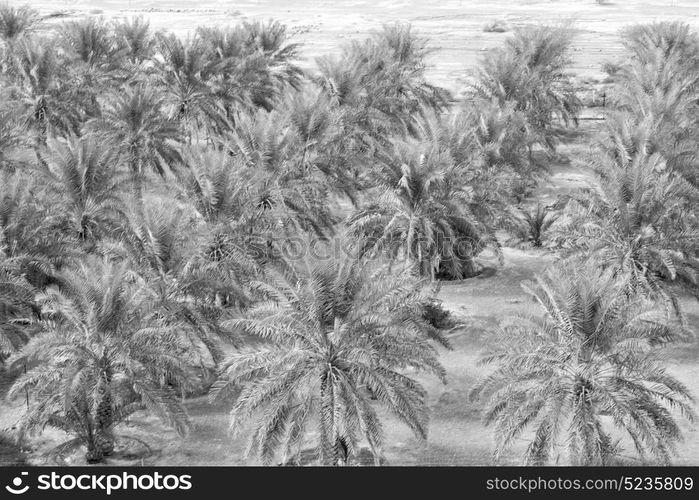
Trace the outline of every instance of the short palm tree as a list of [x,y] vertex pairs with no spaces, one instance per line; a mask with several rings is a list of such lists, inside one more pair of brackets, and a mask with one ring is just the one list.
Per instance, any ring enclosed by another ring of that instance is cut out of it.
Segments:
[[[165,91],[168,110],[167,114],[168,118],[177,120],[191,143],[193,134],[199,140],[199,129],[203,127],[209,134],[225,125],[220,120],[221,109],[208,83],[214,67],[206,52],[204,42],[198,37],[182,39],[172,34],[158,37],[158,51],[162,56],[162,61],[156,60],[159,70],[158,75],[159,83]],[[208,125],[212,121],[216,125]]]
[[172,384],[188,385],[187,364],[196,362],[196,354],[184,346],[176,332],[177,325],[165,325],[151,314],[148,307],[148,292],[133,284],[131,273],[126,266],[91,261],[67,272],[62,289],[49,288],[38,297],[44,319],[44,331],[29,342],[20,353],[11,358],[10,363],[31,363],[35,366],[17,379],[9,392],[10,399],[28,390],[34,400],[20,421],[19,428],[21,433],[41,431],[47,426],[60,429],[75,437],[70,444],[86,446],[88,462],[99,462],[114,449],[114,428],[135,411],[145,408],[159,416],[183,435],[187,432],[189,425],[188,417]]
[[384,433],[372,399],[386,406],[422,440],[427,436],[428,412],[425,391],[419,383],[405,374],[403,369],[409,367],[432,372],[445,382],[445,373],[437,359],[437,352],[429,341],[429,333],[439,335],[421,316],[421,284],[406,275],[394,276],[373,271],[351,257],[304,263],[285,272],[269,270],[266,281],[251,284],[267,301],[259,304],[243,319],[231,321],[229,325],[261,339],[261,346],[232,355],[223,365],[221,380],[212,388],[212,397],[216,398],[242,387],[232,410],[231,427],[237,431],[244,421],[255,420],[248,449],[269,464],[280,451],[282,463],[301,451],[312,427],[318,434],[314,449],[319,462],[325,466],[351,463],[362,440],[368,444],[377,463],[382,452]]
[[500,457],[516,440],[528,442],[524,458],[527,464],[540,465],[562,462],[574,465],[606,465],[618,458],[622,438],[628,439],[640,458],[668,463],[681,435],[677,413],[693,422],[695,415],[692,398],[687,388],[664,369],[659,361],[656,345],[672,339],[678,334],[677,325],[670,321],[663,310],[640,296],[631,296],[610,270],[604,271],[593,261],[581,266],[567,265],[550,270],[525,288],[541,308],[544,317],[519,317],[501,322],[494,352],[483,359],[485,363],[495,365],[494,371],[473,389],[472,397],[487,396],[485,425],[494,424],[496,441],[495,458]]

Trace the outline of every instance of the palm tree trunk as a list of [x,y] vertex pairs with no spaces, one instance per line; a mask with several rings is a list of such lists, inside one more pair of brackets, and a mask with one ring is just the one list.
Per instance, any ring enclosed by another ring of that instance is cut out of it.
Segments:
[[132,152],[131,164],[130,166],[133,178],[134,199],[136,211],[142,217],[144,213],[143,192],[143,174],[141,166],[140,156],[137,152]]
[[111,371],[108,367],[103,374],[103,381],[106,388],[106,391],[99,403],[96,412],[96,420],[95,439],[96,445],[101,451],[103,455],[110,455],[114,449],[114,437],[113,433],[114,417],[110,387],[111,383]]

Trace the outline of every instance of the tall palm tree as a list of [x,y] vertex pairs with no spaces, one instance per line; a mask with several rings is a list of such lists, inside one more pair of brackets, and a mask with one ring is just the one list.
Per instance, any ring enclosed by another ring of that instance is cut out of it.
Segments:
[[301,86],[304,71],[295,63],[299,58],[300,45],[289,41],[289,37],[286,26],[276,21],[270,20],[266,23],[261,21],[247,22],[242,23],[240,29],[247,51],[252,54],[258,53],[263,55],[267,70],[261,74],[262,78],[251,90],[251,100],[253,104],[270,111],[283,94],[290,89],[298,90]]
[[611,271],[601,271],[599,266],[593,262],[579,267],[569,265],[550,270],[534,284],[524,286],[545,314],[540,318],[519,317],[501,322],[493,353],[486,356],[483,361],[495,365],[494,371],[473,389],[472,397],[487,396],[485,423],[495,425],[496,459],[517,440],[528,441],[524,459],[528,464],[539,465],[562,461],[574,465],[605,465],[613,463],[621,451],[621,437],[627,439],[642,460],[653,459],[667,464],[681,435],[675,411],[692,422],[695,418],[692,396],[684,385],[668,373],[660,363],[655,345],[672,339],[677,333],[676,325],[669,321],[663,310],[640,296],[630,296]]
[[235,122],[235,114],[242,110],[252,110],[260,108],[270,111],[275,108],[287,89],[299,89],[302,82],[303,70],[295,63],[298,57],[298,44],[289,42],[285,26],[275,21],[265,23],[257,21],[243,23],[235,27],[221,28],[197,28],[196,38],[200,40],[204,49],[203,58],[210,67],[209,87],[215,97],[222,112],[221,120]]
[[81,242],[92,245],[115,230],[119,221],[125,217],[122,197],[130,179],[128,175],[118,169],[118,155],[110,144],[102,145],[95,136],[87,136],[82,138],[70,137],[67,142],[53,141],[42,155],[43,161],[39,168],[39,173],[45,180],[49,191],[57,196],[58,208],[66,216],[68,233],[73,235]]
[[65,274],[65,286],[60,289],[47,289],[39,298],[45,320],[43,332],[31,340],[10,362],[34,362],[34,367],[15,381],[8,395],[11,399],[28,390],[35,398],[19,422],[20,433],[41,431],[47,426],[60,429],[75,437],[70,444],[85,445],[87,462],[99,462],[114,449],[114,428],[135,411],[145,408],[159,416],[184,436],[189,426],[188,417],[176,393],[168,382],[188,385],[187,365],[196,362],[196,354],[183,344],[176,332],[177,325],[165,325],[151,314],[148,308],[148,292],[134,285],[127,266],[88,261]]
[[60,36],[66,47],[75,57],[87,65],[96,67],[109,65],[109,57],[114,55],[114,50],[113,43],[110,37],[110,28],[102,18],[90,17],[78,21],[73,21],[64,24],[61,29]]
[[367,250],[386,251],[391,258],[401,258],[420,275],[429,276],[433,279],[441,272],[450,277],[458,279],[476,273],[475,257],[488,246],[499,252],[499,246],[492,232],[471,210],[472,192],[463,182],[463,178],[449,153],[429,143],[418,149],[405,145],[383,165],[377,176],[377,184],[384,190],[377,201],[357,211],[348,221],[349,230],[352,234],[365,240]]
[[301,263],[299,268],[282,271],[269,270],[266,281],[251,284],[267,301],[259,304],[243,319],[231,321],[230,326],[260,338],[263,342],[258,348],[234,354],[223,365],[221,380],[212,388],[212,398],[220,397],[242,386],[232,411],[231,427],[237,431],[244,422],[256,417],[249,449],[268,464],[281,451],[283,462],[302,449],[311,424],[319,433],[315,454],[323,466],[351,463],[362,439],[368,444],[377,463],[381,455],[384,438],[382,427],[371,396],[384,405],[413,431],[418,438],[426,439],[428,419],[425,391],[418,382],[402,373],[402,368],[409,367],[433,372],[445,383],[446,375],[437,358],[437,351],[429,342],[428,333],[438,334],[420,316],[421,284],[405,275],[395,277],[369,269],[351,257],[346,258]]
[[227,305],[245,297],[243,284],[245,280],[255,275],[259,269],[256,257],[261,257],[258,234],[248,232],[250,219],[254,217],[250,212],[250,188],[254,185],[255,181],[244,176],[237,168],[231,156],[226,151],[218,152],[208,152],[188,155],[188,175],[184,178],[183,186],[185,194],[194,207],[197,213],[207,224],[203,236],[203,248],[195,259],[200,266],[199,271],[207,273],[207,279],[201,281],[202,293],[207,286],[217,301],[221,301]]
[[143,199],[143,186],[147,175],[151,170],[162,177],[167,171],[176,169],[183,164],[179,145],[181,138],[180,128],[175,120],[166,118],[164,108],[165,104],[164,97],[152,87],[146,84],[128,85],[123,91],[114,92],[107,97],[101,117],[88,123],[88,129],[93,130],[110,142],[121,154],[133,178],[136,202],[141,204]]
[[699,47],[699,37],[687,23],[679,21],[658,21],[646,24],[639,24],[627,27],[622,32],[622,42],[626,50],[630,52],[635,59],[643,59],[651,56],[658,51],[666,58],[675,53],[680,53],[688,63],[693,60],[696,62],[696,52]]

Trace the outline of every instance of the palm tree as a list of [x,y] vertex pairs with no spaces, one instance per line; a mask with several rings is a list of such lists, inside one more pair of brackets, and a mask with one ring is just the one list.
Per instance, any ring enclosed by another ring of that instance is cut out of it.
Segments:
[[375,202],[355,213],[348,221],[350,233],[365,240],[366,250],[387,251],[389,258],[403,257],[405,263],[421,275],[434,278],[439,274],[458,279],[476,273],[475,257],[488,246],[499,252],[499,245],[487,225],[477,218],[471,209],[472,193],[464,183],[465,177],[461,177],[458,167],[448,153],[429,143],[418,150],[407,145],[397,151],[396,155],[383,164],[376,181],[384,191]]
[[484,172],[497,176],[499,180],[491,182],[493,187],[502,186],[507,193],[507,197],[513,197],[519,203],[530,194],[527,190],[542,170],[528,153],[531,149],[535,141],[532,136],[525,112],[517,111],[513,102],[501,104],[496,101],[477,100],[466,107],[461,118],[457,114],[453,125],[454,133],[461,135],[464,139],[468,137],[462,130],[473,130],[473,136]]
[[15,381],[8,395],[12,399],[27,389],[34,397],[34,401],[20,420],[19,433],[42,431],[47,426],[58,428],[76,437],[69,444],[86,446],[88,462],[99,462],[114,449],[114,428],[135,411],[145,408],[159,416],[184,436],[189,426],[188,417],[175,391],[167,382],[188,385],[187,365],[197,361],[195,353],[182,344],[175,325],[165,325],[151,314],[148,307],[148,291],[135,286],[127,266],[88,261],[65,275],[65,287],[48,289],[38,297],[45,319],[43,332],[31,340],[10,362],[35,362],[34,367]]
[[525,114],[533,141],[550,149],[554,149],[557,136],[554,120],[566,125],[577,124],[577,113],[580,107],[580,103],[575,94],[573,83],[566,69],[570,63],[569,55],[571,40],[570,27],[539,26],[519,29],[506,43],[505,47],[494,50],[481,62],[473,92],[479,98],[489,101],[495,100],[501,106],[512,103],[515,110]]
[[50,46],[48,40],[23,40],[17,49],[16,60],[17,71],[16,83],[11,89],[11,97],[21,103],[24,126],[34,133],[35,148],[37,152],[45,146],[49,137],[77,132],[80,124],[85,120],[83,107],[76,95],[77,90],[64,78],[63,69],[57,57],[54,47]]
[[283,463],[302,448],[311,424],[320,433],[314,452],[322,465],[350,464],[361,440],[365,440],[378,464],[384,439],[382,426],[371,399],[385,405],[421,439],[427,436],[428,413],[425,391],[419,383],[402,373],[403,368],[410,367],[435,373],[444,383],[446,375],[437,358],[437,351],[429,342],[428,333],[440,335],[421,318],[421,283],[405,275],[393,276],[372,270],[351,257],[302,263],[298,269],[287,268],[286,272],[269,270],[266,281],[251,284],[267,301],[259,304],[243,319],[230,321],[229,326],[262,339],[261,347],[232,355],[223,365],[221,380],[212,388],[212,398],[216,399],[242,386],[232,411],[231,427],[236,431],[244,421],[256,418],[248,449],[268,464],[281,450]]
[[669,321],[663,310],[640,296],[630,296],[611,270],[602,271],[599,265],[592,262],[581,266],[568,265],[553,269],[524,288],[538,304],[545,316],[539,318],[518,317],[502,322],[495,342],[496,350],[484,358],[485,363],[497,365],[492,373],[474,388],[472,397],[487,396],[485,424],[494,424],[497,443],[495,450],[496,459],[517,440],[528,441],[524,459],[528,464],[541,465],[562,460],[574,465],[605,465],[613,463],[620,453],[622,436],[630,441],[641,459],[653,458],[667,464],[681,435],[674,410],[692,422],[695,417],[692,397],[684,385],[667,373],[660,363],[655,345],[673,339],[677,332],[676,325]]
[[670,167],[695,185],[699,185],[697,173],[697,143],[693,131],[696,127],[696,111],[699,100],[699,60],[696,56],[696,49],[699,45],[699,38],[686,24],[665,22],[637,26],[626,30],[622,39],[629,54],[628,60],[614,76],[614,99],[616,107],[630,115],[634,125],[647,133],[647,141],[652,147],[651,153],[657,151],[665,157]]
[[95,67],[106,66],[110,64],[109,58],[114,55],[114,49],[112,40],[110,38],[110,28],[102,18],[90,17],[79,21],[74,21],[66,23],[62,26],[60,36],[66,47],[75,57],[87,65]]
[[679,21],[657,21],[652,23],[635,25],[625,28],[622,32],[622,42],[626,50],[630,52],[634,58],[639,59],[646,58],[659,50],[666,59],[676,52],[681,54],[687,63],[695,59],[697,49],[699,49],[699,36],[691,30],[689,24]]
[[204,50],[203,58],[211,67],[211,78],[208,83],[223,112],[221,119],[234,122],[236,113],[242,109],[250,109],[261,108],[271,112],[287,89],[300,89],[303,72],[295,62],[298,58],[298,44],[289,43],[285,26],[275,21],[264,22],[243,22],[240,26],[225,28],[197,28],[196,37],[201,40]]
[[304,71],[295,63],[299,58],[299,44],[289,42],[286,26],[276,21],[270,20],[266,23],[261,21],[247,22],[242,23],[240,29],[247,51],[252,54],[258,53],[263,55],[267,70],[261,74],[262,78],[251,90],[251,102],[255,105],[269,111],[273,108],[276,102],[286,90],[293,89],[298,90],[301,86]]
[[173,34],[158,37],[158,51],[162,56],[162,61],[156,59],[156,64],[159,70],[157,75],[167,95],[168,111],[168,118],[177,120],[191,143],[193,133],[197,134],[197,143],[199,129],[205,127],[206,132],[210,134],[224,126],[220,116],[221,110],[209,83],[213,73],[213,63],[207,56],[204,43],[199,36],[183,40]]
[[114,22],[113,27],[113,34],[118,54],[125,60],[128,65],[137,70],[143,70],[144,62],[150,59],[155,49],[156,40],[150,28],[150,23],[141,16],[137,16],[132,18]]
[[[29,339],[29,333],[26,326],[33,321],[34,311],[33,306],[34,290],[21,274],[17,259],[8,259],[4,252],[4,248],[0,247],[0,363],[4,362],[5,357],[18,351]],[[0,245],[3,241],[0,237]]]
[[558,216],[549,209],[538,202],[535,210],[527,210],[522,208],[512,209],[510,224],[516,235],[520,240],[529,243],[534,247],[542,247],[545,238],[545,234],[555,222]]
[[182,180],[185,194],[194,207],[197,213],[207,224],[202,238],[203,247],[195,258],[198,270],[207,274],[207,279],[201,279],[200,292],[214,297],[214,302],[220,302],[224,304],[247,303],[244,282],[256,274],[259,269],[257,259],[265,252],[259,253],[259,236],[246,230],[254,215],[249,212],[250,188],[254,183],[254,179],[245,178],[237,168],[231,156],[226,151],[218,152],[209,152],[187,155],[188,175]]
[[59,33],[60,41],[67,53],[70,64],[70,74],[75,80],[75,84],[83,95],[82,99],[86,106],[90,117],[99,116],[99,104],[97,96],[115,81],[115,70],[118,69],[117,50],[114,44],[110,27],[102,18],[89,17],[83,20],[64,23]]
[[119,160],[116,151],[108,144],[103,146],[94,135],[81,138],[71,137],[67,142],[51,141],[48,148],[42,155],[43,161],[39,168],[39,173],[45,180],[49,191],[57,196],[58,209],[66,216],[68,234],[75,235],[79,241],[91,246],[115,230],[119,221],[125,217],[122,197],[130,178],[118,169]]
[[599,176],[599,187],[586,191],[571,201],[557,225],[558,241],[561,246],[595,256],[600,265],[613,269],[633,290],[664,298],[679,313],[679,302],[669,286],[671,282],[679,283],[695,294],[699,291],[699,262],[697,254],[698,232],[695,218],[691,211],[691,200],[696,198],[696,190],[681,178],[668,171],[664,159],[657,153],[648,156],[642,149],[629,156],[623,154],[624,148],[620,148],[615,156],[601,155],[594,166]]
[[141,281],[148,286],[152,294],[151,301],[153,313],[166,324],[175,323],[182,342],[188,343],[193,351],[206,352],[201,356],[202,362],[198,367],[207,373],[223,356],[220,343],[223,339],[235,345],[240,345],[239,337],[233,332],[220,326],[220,320],[224,313],[222,304],[216,301],[216,292],[229,294],[227,306],[247,303],[246,297],[236,280],[235,268],[228,269],[230,279],[225,282],[226,288],[218,289],[215,283],[207,283],[213,273],[208,266],[207,228],[196,221],[188,207],[174,206],[161,202],[152,202],[145,205],[142,211],[131,212],[125,222],[115,233],[115,244],[104,248],[113,259],[131,262]]
[[7,53],[11,54],[14,45],[38,20],[38,13],[33,9],[27,5],[16,7],[11,6],[7,3],[3,2],[0,6],[0,37],[6,46]]
[[325,57],[318,60],[320,74],[315,81],[338,110],[345,128],[343,134],[350,144],[357,143],[357,149],[390,148],[389,136],[396,135],[403,137],[416,134],[419,119],[426,112],[440,112],[446,108],[451,98],[449,91],[429,84],[425,77],[426,64],[424,59],[429,53],[427,42],[416,34],[409,25],[396,24],[385,26],[362,43],[354,42],[345,47],[340,58]]
[[26,143],[25,131],[17,117],[17,106],[10,105],[0,108],[0,170],[6,170],[13,172],[21,162],[17,153],[21,152]]
[[139,205],[143,200],[143,185],[148,171],[154,171],[157,175],[164,176],[168,170],[174,170],[182,164],[182,156],[178,146],[181,139],[180,129],[176,121],[166,117],[164,111],[165,101],[162,95],[147,84],[128,85],[122,92],[114,92],[107,97],[101,118],[88,122],[88,129],[95,131],[111,144],[122,155],[133,178],[136,200]]

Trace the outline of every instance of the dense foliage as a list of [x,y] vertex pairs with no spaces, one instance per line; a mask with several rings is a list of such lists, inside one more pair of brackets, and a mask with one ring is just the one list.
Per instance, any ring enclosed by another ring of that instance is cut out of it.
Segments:
[[19,437],[53,427],[71,435],[62,448],[84,447],[87,461],[98,463],[114,452],[120,426],[137,411],[151,411],[183,436],[190,429],[186,398],[208,392],[212,400],[232,405],[231,426],[248,437],[249,451],[263,462],[298,463],[303,456],[325,465],[354,464],[367,446],[375,464],[382,463],[385,438],[379,405],[397,417],[420,439],[428,438],[429,396],[415,374],[424,371],[447,383],[438,352],[450,346],[445,330],[454,325],[426,285],[441,279],[465,279],[503,261],[501,230],[558,252],[562,259],[586,259],[584,271],[574,267],[543,279],[532,293],[542,305],[545,318],[505,327],[511,348],[496,357],[503,365],[477,389],[491,393],[489,421],[497,422],[501,450],[528,425],[537,425],[527,460],[550,462],[556,441],[568,433],[571,463],[609,463],[617,449],[603,416],[630,435],[638,452],[668,461],[680,429],[668,407],[694,417],[686,389],[666,374],[654,356],[656,344],[674,339],[669,330],[685,331],[676,294],[698,290],[697,220],[690,208],[696,200],[697,37],[682,24],[654,24],[624,34],[630,57],[617,73],[614,106],[591,161],[600,178],[599,187],[572,198],[559,215],[540,205],[533,211],[525,208],[566,128],[576,125],[580,107],[568,69],[572,39],[569,26],[518,28],[502,47],[484,58],[463,102],[426,79],[430,45],[408,25],[391,24],[302,70],[300,47],[279,22],[245,22],[236,26],[196,29],[186,38],[154,31],[143,17],[114,21],[93,16],[52,26],[30,8],[0,4],[0,374],[11,386],[5,395],[27,406],[17,428]]

